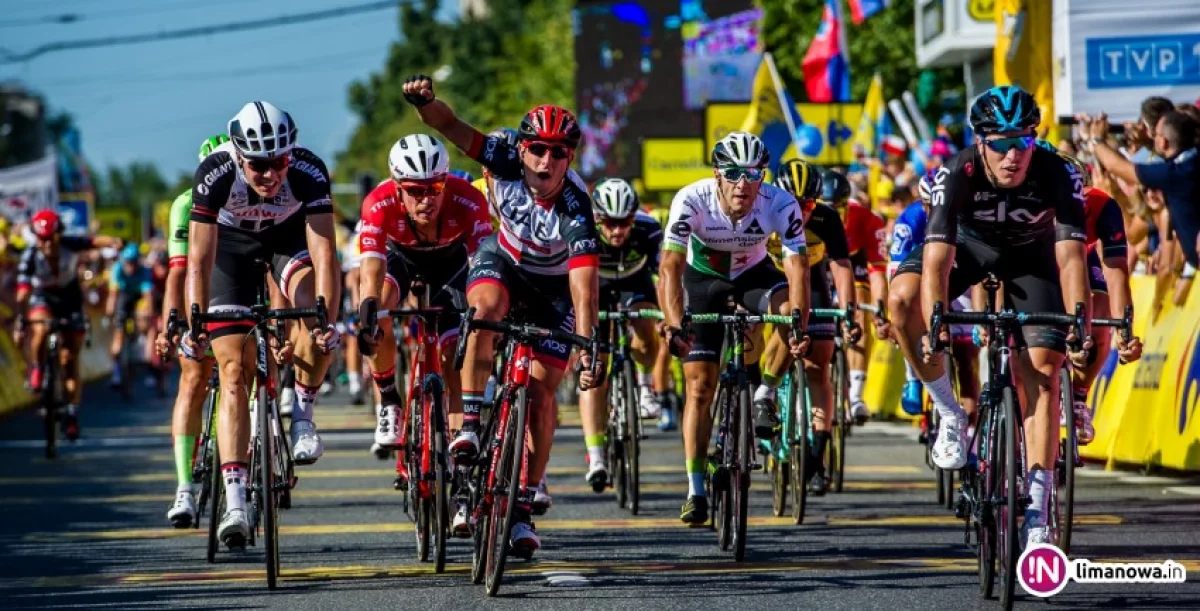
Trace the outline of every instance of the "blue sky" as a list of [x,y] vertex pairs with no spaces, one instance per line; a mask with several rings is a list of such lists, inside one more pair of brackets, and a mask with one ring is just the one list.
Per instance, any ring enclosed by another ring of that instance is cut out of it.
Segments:
[[[161,42],[53,52],[22,63],[0,64],[0,81],[15,80],[44,95],[52,109],[70,112],[81,130],[84,154],[97,169],[141,160],[156,163],[169,181],[196,168],[195,152],[203,138],[225,130],[226,122],[248,101],[263,98],[291,113],[300,128],[300,141],[332,164],[334,153],[342,148],[355,128],[355,119],[346,106],[347,85],[381,68],[390,44],[398,38],[398,11],[393,8],[308,23]],[[146,33],[237,22],[261,21],[284,16],[368,3],[361,0],[1,0],[0,45],[16,54],[52,42]],[[27,22],[58,14],[76,14],[83,18],[74,24],[31,24]],[[457,0],[443,0],[439,16],[445,20],[456,14]]]

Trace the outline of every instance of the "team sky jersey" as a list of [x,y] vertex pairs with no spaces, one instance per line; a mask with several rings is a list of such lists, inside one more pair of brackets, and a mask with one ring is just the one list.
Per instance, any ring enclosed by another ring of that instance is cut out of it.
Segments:
[[551,200],[539,200],[531,194],[523,179],[523,167],[517,149],[502,139],[478,134],[466,153],[487,168],[494,178],[491,193],[500,221],[498,241],[501,248],[522,271],[545,275],[565,275],[570,269],[598,265],[599,240],[592,216],[592,203],[582,179],[572,170],[568,170],[560,194]]
[[447,175],[438,222],[436,237],[433,241],[423,241],[418,235],[403,206],[396,183],[389,179],[379,184],[363,201],[358,237],[358,245],[362,257],[385,259],[389,243],[402,254],[420,259],[431,264],[451,265],[454,258],[461,259],[465,264],[466,257],[474,253],[483,239],[493,233],[484,196],[465,180]]
[[1022,185],[1012,189],[999,189],[989,180],[983,159],[979,157],[978,147],[970,147],[950,158],[935,174],[931,195],[931,209],[926,230],[928,242],[956,243],[960,234],[989,246],[1002,249],[1068,240],[1086,241],[1083,179],[1074,165],[1063,160],[1056,153],[1034,148],[1027,176]]
[[785,191],[764,182],[760,187],[758,196],[749,214],[735,223],[721,210],[718,200],[716,178],[706,178],[686,187],[677,193],[672,203],[663,248],[669,251],[686,252],[688,264],[701,273],[729,280],[736,278],[768,256],[766,244],[772,233],[779,234],[784,258],[807,253],[802,209],[794,197]]
[[845,208],[844,227],[850,255],[863,255],[867,263],[868,271],[882,271],[886,266],[887,259],[884,247],[886,230],[884,221],[865,206],[851,199]]
[[146,295],[152,292],[154,285],[151,270],[144,266],[141,262],[137,262],[135,270],[132,274],[127,274],[124,264],[118,262],[111,267],[109,275],[109,288],[121,294],[130,295]]
[[215,223],[254,233],[265,231],[298,213],[309,215],[333,213],[329,178],[324,162],[309,150],[297,147],[290,152],[291,160],[279,192],[271,198],[261,198],[247,183],[242,168],[236,161],[236,151],[230,141],[215,149],[196,169],[193,183],[191,220],[201,223]]
[[178,196],[172,203],[169,214],[167,247],[168,247],[169,264],[170,268],[186,267],[188,252],[189,225],[192,206],[192,191],[188,190]]
[[1085,210],[1087,242],[1089,250],[1095,249],[1096,242],[1100,241],[1102,258],[1118,257],[1123,259],[1128,255],[1123,216],[1118,204],[1107,192],[1088,186],[1085,190]]
[[916,248],[922,245],[925,240],[927,217],[922,202],[918,200],[905,208],[897,218],[894,227],[889,255],[888,272],[889,276],[893,275],[901,262]]
[[60,288],[78,281],[78,272],[79,254],[95,247],[91,237],[68,237],[64,236],[60,238],[57,266],[52,263],[35,244],[29,244],[22,254],[18,266],[17,284],[19,288],[31,289],[38,292]]
[[647,213],[638,211],[635,216],[634,223],[626,240],[619,248],[608,244],[600,233],[599,251],[600,277],[606,279],[621,279],[631,277],[644,269],[649,264],[651,272],[656,272],[662,238],[662,225]]
[[841,220],[836,210],[828,205],[816,204],[805,224],[805,237],[808,263],[810,268],[820,263],[825,259],[836,260],[849,258],[850,254],[846,232]]

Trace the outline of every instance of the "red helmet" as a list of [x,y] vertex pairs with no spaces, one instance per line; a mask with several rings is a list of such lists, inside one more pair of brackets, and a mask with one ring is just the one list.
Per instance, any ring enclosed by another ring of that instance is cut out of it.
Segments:
[[38,238],[47,239],[60,232],[62,228],[60,217],[54,210],[44,209],[34,214],[31,220],[31,227],[33,232]]
[[562,142],[572,149],[577,147],[581,138],[581,131],[573,114],[564,108],[553,105],[541,105],[528,112],[523,118],[519,127],[519,136],[521,140],[526,141],[532,140],[554,142]]

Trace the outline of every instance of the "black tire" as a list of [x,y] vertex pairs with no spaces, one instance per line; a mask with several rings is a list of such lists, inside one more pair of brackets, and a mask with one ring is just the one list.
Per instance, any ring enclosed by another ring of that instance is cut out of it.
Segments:
[[[504,388],[497,388],[493,404],[487,407],[487,415],[481,436],[481,452],[470,474],[470,515],[475,515],[484,501],[485,495],[491,492],[485,490],[491,467],[493,451],[498,451],[493,444],[499,411],[496,407],[509,392]],[[484,583],[487,567],[488,545],[488,535],[490,531],[491,515],[490,511],[480,511],[472,533],[473,548],[472,553],[471,582],[476,585]]]
[[936,466],[934,470],[935,475],[937,502],[939,506],[944,506],[949,493],[946,486],[944,470]]
[[736,439],[734,467],[731,480],[733,507],[733,552],[735,560],[740,561],[744,560],[749,517],[748,499],[750,494],[751,474],[751,461],[754,451],[754,442],[749,388],[742,387],[738,393],[738,400],[731,432],[735,433]]
[[[715,504],[714,513],[718,535],[718,547],[723,551],[728,551],[732,543],[732,508],[733,500],[732,489],[734,484],[732,480],[733,449],[736,444],[735,432],[731,427],[724,438],[722,450],[717,458],[718,464],[714,478],[714,498]],[[714,420],[714,429],[718,430],[726,418],[726,414],[732,415],[733,407],[726,404],[730,401],[728,387],[722,384],[717,394],[717,413],[721,421]]]
[[632,360],[625,360],[624,365],[624,387],[626,410],[626,436],[624,442],[624,465],[625,473],[624,478],[628,507],[632,515],[638,515],[640,497],[639,484],[640,486],[639,466],[641,418],[638,403],[636,379]]
[[432,500],[421,496],[421,478],[425,476],[421,469],[424,429],[419,423],[423,423],[423,416],[420,412],[422,408],[420,396],[412,396],[408,402],[409,408],[407,423],[409,428],[407,450],[405,454],[409,476],[408,489],[406,493],[412,501],[415,515],[415,532],[417,544],[417,554],[419,562],[428,562],[430,558],[432,531],[431,521],[433,517]]
[[617,376],[609,390],[609,400],[613,407],[610,417],[609,428],[609,441],[611,448],[609,456],[609,474],[618,508],[626,509],[629,500],[628,496],[627,475],[627,455],[629,447],[626,441],[626,430],[629,419],[628,414],[631,406],[626,403],[627,397],[624,387],[626,380],[621,376]]
[[448,533],[450,529],[448,473],[449,464],[446,437],[445,407],[443,403],[443,392],[441,379],[435,377],[435,381],[426,384],[426,393],[430,400],[430,407],[431,429],[433,433],[432,445],[434,454],[433,461],[434,472],[433,517],[431,521],[434,534],[434,551],[435,573],[445,572]]
[[792,384],[795,389],[794,412],[791,450],[792,494],[793,499],[792,516],[795,524],[800,526],[804,522],[807,498],[807,483],[805,475],[811,461],[810,414],[810,407],[807,394],[807,380],[802,363],[798,363],[793,371],[793,379],[799,383]]
[[509,540],[514,520],[514,511],[520,486],[520,481],[524,452],[524,443],[527,424],[527,413],[526,390],[519,387],[514,394],[508,423],[504,434],[497,476],[497,489],[504,489],[504,494],[496,494],[493,502],[488,534],[488,554],[485,581],[486,594],[491,598],[497,595],[502,579],[509,547]]
[[1018,487],[1019,447],[1018,429],[1016,423],[1016,404],[1011,386],[1005,386],[1002,392],[1001,432],[999,436],[1002,440],[997,447],[1000,452],[997,457],[1002,465],[1002,473],[999,479],[1005,501],[999,516],[998,549],[1001,592],[999,600],[1004,611],[1011,611],[1014,601],[1015,587],[1017,579],[1016,573],[1020,546],[1017,525],[1018,498],[1022,489]]
[[215,464],[213,459],[216,452],[215,423],[215,416],[217,389],[209,389],[204,405],[203,415],[204,419],[202,433],[197,442],[200,451],[193,466],[193,482],[200,482],[201,488],[197,508],[197,518],[193,524],[193,528],[199,528],[201,514],[205,513],[208,503],[215,498],[213,488],[219,483],[219,479],[211,477],[212,471],[219,471],[219,464]]
[[955,484],[955,477],[953,471],[943,470],[939,469],[941,480],[938,487],[945,489],[945,497],[942,506],[949,510],[953,510],[956,501]]
[[211,454],[211,468],[209,474],[211,492],[209,510],[209,519],[207,543],[207,563],[215,563],[220,543],[218,536],[219,524],[224,512],[226,499],[224,493],[223,479],[220,467],[220,458],[217,446],[214,442]]
[[[60,385],[57,372],[58,367],[54,365],[46,365],[42,382],[44,386],[41,392],[41,403],[44,409],[43,422],[45,441],[45,458],[52,460],[57,457],[57,441],[59,414],[59,402],[56,396],[56,390]],[[54,358],[57,363],[57,355],[51,350],[47,350],[47,362]]]
[[1063,467],[1063,475],[1061,493],[1057,494],[1059,522],[1059,547],[1065,555],[1070,555],[1073,526],[1076,457],[1078,450],[1077,428],[1074,424],[1073,401],[1070,372],[1064,367],[1060,372],[1060,397],[1062,409],[1070,416],[1066,419],[1067,424],[1066,437],[1062,444],[1060,455]]
[[846,417],[846,411],[848,404],[848,378],[846,356],[843,349],[837,348],[835,352],[834,390],[835,394],[834,409],[834,425],[828,454],[830,458],[827,462],[832,476],[832,490],[840,494],[843,490],[845,465],[845,444],[850,424]]
[[267,581],[269,589],[275,589],[280,571],[279,560],[278,521],[278,498],[276,489],[278,485],[274,471],[274,466],[277,460],[276,453],[281,449],[277,446],[273,432],[272,419],[273,407],[268,400],[266,388],[260,386],[259,391],[258,418],[258,433],[263,451],[262,459],[259,463],[261,481],[263,485],[263,507]]
[[[974,480],[976,503],[984,503],[999,496],[999,482],[996,469],[991,467],[1000,460],[995,452],[998,446],[1000,433],[999,406],[980,402],[980,421],[983,438],[980,461],[982,469],[974,472]],[[967,518],[974,521],[978,543],[977,550],[977,564],[981,597],[988,600],[993,596],[996,574],[997,551],[996,512],[994,507],[986,505],[982,514],[982,522],[971,516]],[[981,399],[987,396],[981,394]]]
[[775,517],[783,517],[787,511],[787,498],[791,474],[790,463],[778,459],[773,448],[767,459],[770,466],[772,480],[772,512]]

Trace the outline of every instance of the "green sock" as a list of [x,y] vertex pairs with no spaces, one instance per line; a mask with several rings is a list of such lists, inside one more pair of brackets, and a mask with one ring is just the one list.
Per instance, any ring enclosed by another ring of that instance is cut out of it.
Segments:
[[174,443],[175,463],[178,485],[179,487],[192,485],[192,462],[196,440],[196,436],[188,435],[174,436]]
[[707,469],[707,459],[687,459],[685,462],[686,473],[690,474],[697,473],[705,473]]
[[764,385],[771,389],[778,388],[782,380],[782,375],[773,375],[764,371],[762,377],[762,381]]
[[607,444],[607,435],[602,433],[603,434],[589,435],[585,435],[585,445],[588,449],[597,448],[605,448]]

